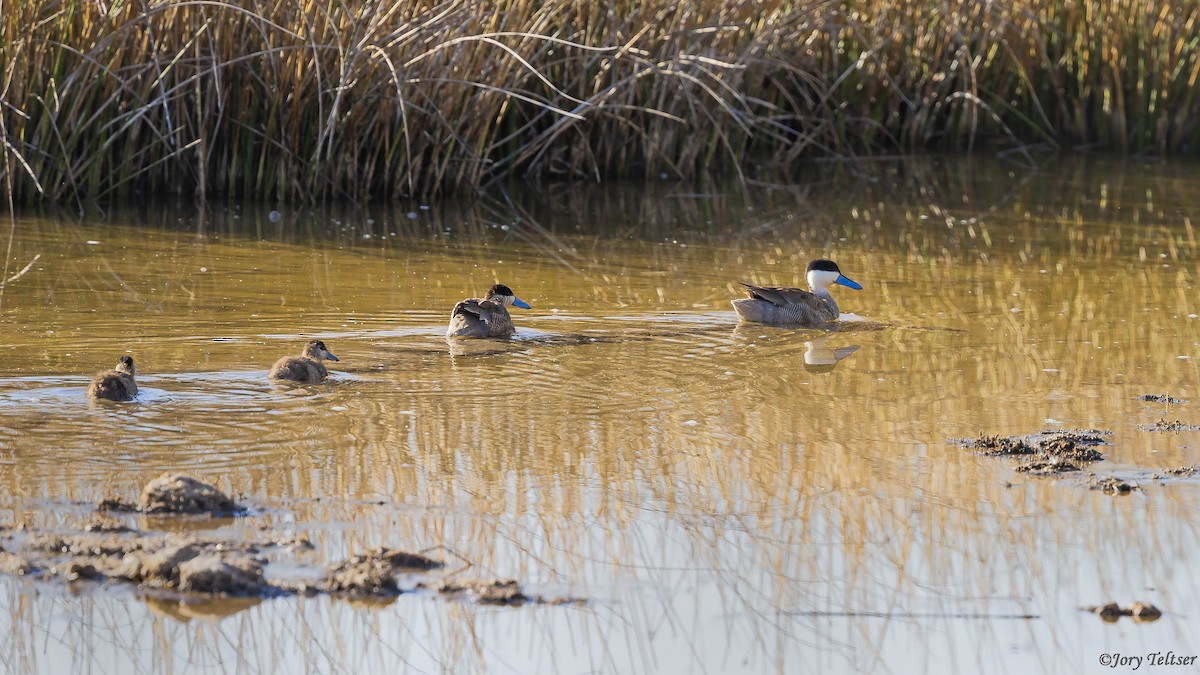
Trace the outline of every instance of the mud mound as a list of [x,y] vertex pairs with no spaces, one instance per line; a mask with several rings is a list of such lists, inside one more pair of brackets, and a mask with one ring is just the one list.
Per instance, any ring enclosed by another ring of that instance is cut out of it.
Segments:
[[222,595],[251,596],[265,595],[273,588],[263,579],[263,563],[259,559],[244,555],[239,555],[226,557],[212,554],[207,554],[194,557],[177,565],[178,583],[178,591]]
[[1135,490],[1140,490],[1139,486],[1135,483],[1129,483],[1115,476],[1099,477],[1092,475],[1088,481],[1088,488],[1095,490],[1100,490],[1108,494],[1118,495],[1121,494],[1129,494]]
[[386,548],[379,548],[337,563],[328,568],[326,575],[319,588],[326,592],[362,597],[397,595],[401,592],[396,582],[396,573],[404,569],[428,570],[443,566],[441,562],[418,554]]
[[229,497],[211,485],[185,474],[168,472],[147,483],[139,499],[139,511],[149,514],[194,514],[231,515],[240,510],[237,504]]

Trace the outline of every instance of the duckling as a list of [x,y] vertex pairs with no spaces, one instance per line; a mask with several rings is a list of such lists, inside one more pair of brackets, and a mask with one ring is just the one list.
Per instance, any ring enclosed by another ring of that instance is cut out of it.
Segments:
[[309,341],[299,356],[289,356],[280,358],[272,367],[268,375],[269,379],[294,381],[304,383],[318,383],[326,378],[328,371],[321,360],[340,361],[337,357],[329,351],[323,341],[315,339]]
[[87,397],[93,399],[102,399],[116,401],[130,401],[137,395],[138,389],[134,380],[136,369],[132,357],[125,355],[120,358],[113,370],[98,373],[88,385],[86,393]]
[[761,287],[743,283],[749,297],[731,301],[742,320],[749,322],[779,325],[818,325],[838,320],[841,312],[829,289],[831,285],[837,284],[861,291],[862,286],[843,275],[835,262],[824,259],[810,261],[806,269],[806,277],[811,291],[795,288]]
[[507,308],[510,305],[530,310],[531,305],[517,298],[510,288],[502,284],[496,284],[491,287],[484,298],[467,299],[457,303],[453,309],[446,337],[477,338],[509,338],[516,332]]

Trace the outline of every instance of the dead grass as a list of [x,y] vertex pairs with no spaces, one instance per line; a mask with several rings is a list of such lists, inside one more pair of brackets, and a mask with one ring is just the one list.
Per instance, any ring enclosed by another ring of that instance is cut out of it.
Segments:
[[865,3],[703,2],[436,2],[273,0],[183,2],[32,0],[0,3],[0,125],[5,151],[0,188],[20,201],[102,200],[150,192],[308,200],[388,198],[465,190],[517,173],[567,179],[693,175],[710,170],[742,172],[810,157],[849,157],[860,153],[972,148],[982,143],[1012,148],[1095,145],[1122,151],[1170,152],[1197,141],[1197,3],[1120,0],[1111,3],[1022,0],[1012,3],[869,1]]

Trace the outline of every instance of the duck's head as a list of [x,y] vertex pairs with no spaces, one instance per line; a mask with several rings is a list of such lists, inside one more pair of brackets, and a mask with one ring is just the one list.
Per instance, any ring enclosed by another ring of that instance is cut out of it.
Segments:
[[136,370],[132,356],[124,355],[119,360],[114,369],[115,371],[128,374],[132,376],[136,374]]
[[861,290],[862,286],[843,275],[835,262],[827,259],[818,259],[810,262],[806,269],[806,278],[810,288],[816,291],[826,291],[833,284],[839,284],[855,290]]
[[485,298],[487,300],[493,300],[501,303],[506,306],[514,306],[525,309],[530,309],[531,305],[517,298],[513,292],[508,286],[501,284],[496,284],[489,289]]
[[304,351],[304,355],[315,360],[321,360],[340,361],[332,352],[327,349],[324,341],[315,339],[308,342]]

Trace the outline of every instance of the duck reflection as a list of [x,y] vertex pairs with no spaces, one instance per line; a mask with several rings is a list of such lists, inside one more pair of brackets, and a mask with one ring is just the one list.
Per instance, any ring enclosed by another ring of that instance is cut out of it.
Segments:
[[838,363],[859,350],[861,346],[855,345],[836,348],[830,347],[827,343],[828,337],[822,337],[805,341],[804,365],[807,371],[817,373],[831,372]]

